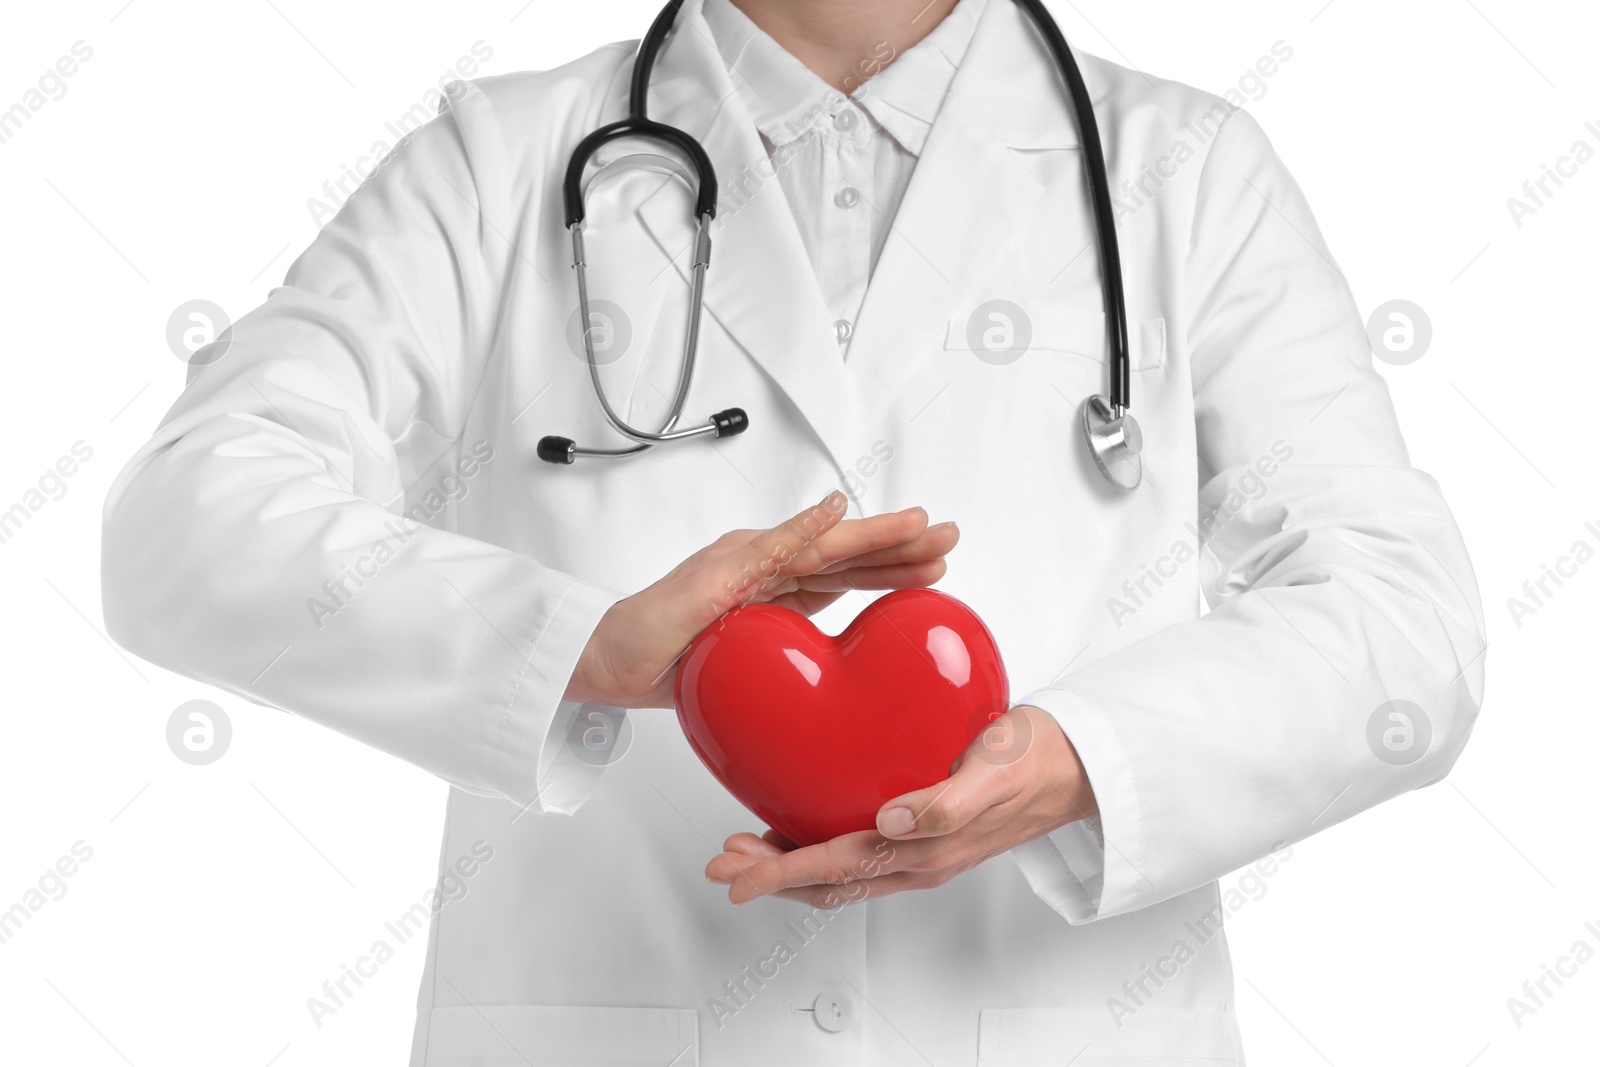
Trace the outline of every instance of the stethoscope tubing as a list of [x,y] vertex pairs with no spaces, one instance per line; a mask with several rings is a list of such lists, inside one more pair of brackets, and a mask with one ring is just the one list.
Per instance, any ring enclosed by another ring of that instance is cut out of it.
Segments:
[[1109,406],[1119,418],[1130,406],[1130,346],[1120,249],[1104,151],[1090,94],[1075,58],[1056,22],[1040,0],[1016,0],[1038,28],[1065,82],[1076,114],[1091,191],[1091,201],[1095,217],[1102,285],[1110,333],[1111,371],[1109,386]]
[[[678,430],[672,429],[681,415],[692,379],[703,307],[704,276],[709,265],[711,242],[709,232],[710,218],[702,215],[697,231],[691,268],[691,307],[674,395],[669,406],[669,414],[661,430],[654,432],[639,430],[628,424],[611,406],[601,381],[598,356],[594,348],[592,329],[583,323],[582,336],[592,384],[608,422],[619,432],[644,446],[687,439],[716,432],[713,424]],[[583,231],[580,224],[571,229],[580,308],[587,309],[588,301]]]

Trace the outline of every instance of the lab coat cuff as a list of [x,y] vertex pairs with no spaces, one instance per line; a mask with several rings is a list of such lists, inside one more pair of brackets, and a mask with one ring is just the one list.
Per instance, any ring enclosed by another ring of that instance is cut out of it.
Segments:
[[1036,707],[1051,715],[1071,741],[1086,771],[1098,805],[1098,814],[1073,822],[1011,850],[1032,891],[1074,926],[1141,907],[1139,866],[1144,839],[1139,811],[1139,797],[1130,762],[1104,711],[1067,690],[1045,688],[1014,703]]
[[517,668],[519,675],[507,711],[498,753],[503,794],[529,812],[572,815],[589,797],[606,765],[613,760],[624,714],[620,709],[578,703],[564,699],[565,690],[588,642],[605,613],[623,595],[574,580],[549,616],[535,623],[533,638]]

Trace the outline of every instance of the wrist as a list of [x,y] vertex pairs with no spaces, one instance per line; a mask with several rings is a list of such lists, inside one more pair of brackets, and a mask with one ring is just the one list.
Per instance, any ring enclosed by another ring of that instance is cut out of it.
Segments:
[[616,609],[614,604],[602,617],[589,638],[568,681],[563,696],[563,700],[579,703],[611,704],[615,702],[610,698],[613,687],[604,682],[611,674],[605,667],[608,624],[613,618]]
[[597,703],[604,703],[597,689],[588,682],[585,674],[582,659],[569,680],[562,697],[563,701],[582,704]]
[[1015,709],[1029,716],[1032,721],[1034,737],[1040,741],[1048,789],[1057,796],[1064,816],[1062,825],[1098,814],[1098,804],[1086,770],[1073,743],[1057,720],[1046,711],[1030,705],[1023,705]]

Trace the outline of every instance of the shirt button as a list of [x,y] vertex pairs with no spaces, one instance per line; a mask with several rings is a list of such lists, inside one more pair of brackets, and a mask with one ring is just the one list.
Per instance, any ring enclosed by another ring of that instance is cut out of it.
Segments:
[[814,1016],[818,1025],[827,1032],[836,1033],[846,1030],[855,1022],[858,1011],[857,1000],[853,993],[843,986],[828,986],[817,997],[814,1006]]
[[859,199],[859,192],[854,187],[845,187],[838,192],[834,199],[836,206],[847,209],[855,206]]
[[856,122],[856,116],[853,110],[842,110],[833,117],[833,124],[836,130],[843,132],[847,132],[855,126]]
[[853,324],[848,320],[840,319],[835,321],[834,326],[837,340],[841,343],[848,341],[853,333]]

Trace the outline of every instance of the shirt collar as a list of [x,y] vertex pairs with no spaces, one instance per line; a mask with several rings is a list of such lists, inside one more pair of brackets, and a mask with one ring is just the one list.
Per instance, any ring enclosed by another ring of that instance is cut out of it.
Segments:
[[[752,22],[731,0],[705,0],[702,13],[734,84],[762,136],[774,147],[796,141],[814,129],[845,140],[865,140],[872,131],[864,122],[842,131],[826,120],[844,106],[846,99]],[[886,47],[864,59],[860,67],[864,80],[847,97],[912,155],[920,155],[933,122],[967,50],[987,0],[959,0],[949,15],[916,45],[896,57]]]

